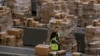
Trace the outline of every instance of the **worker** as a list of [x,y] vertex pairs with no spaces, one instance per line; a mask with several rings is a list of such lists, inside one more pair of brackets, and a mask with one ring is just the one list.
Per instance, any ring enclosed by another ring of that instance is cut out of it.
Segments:
[[59,39],[59,38],[55,36],[57,35],[56,32],[53,32],[51,35],[50,39],[50,43],[51,49],[52,51],[56,51],[60,50]]
[[[54,49],[59,50],[60,50],[60,46],[59,42],[60,38],[59,28],[57,27],[56,26],[54,32],[51,33],[50,42],[52,50]],[[57,47],[54,47],[55,46]]]
[[56,33],[58,38],[60,39],[61,35],[59,32],[59,27],[55,27],[54,33],[55,32]]

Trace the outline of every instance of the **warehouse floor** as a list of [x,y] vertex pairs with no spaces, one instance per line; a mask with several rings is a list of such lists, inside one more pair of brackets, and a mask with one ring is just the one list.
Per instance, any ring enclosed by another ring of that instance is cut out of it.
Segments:
[[[0,46],[0,56],[10,56],[14,55],[21,56],[34,56],[34,49],[30,47],[22,47],[24,48],[16,47],[4,46]],[[36,55],[35,54],[35,56],[36,56]]]

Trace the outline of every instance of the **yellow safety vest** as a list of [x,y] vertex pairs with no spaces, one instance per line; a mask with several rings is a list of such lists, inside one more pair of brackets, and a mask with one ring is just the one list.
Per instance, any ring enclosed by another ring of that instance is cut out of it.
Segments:
[[[54,44],[56,43],[50,43],[51,49],[53,51],[57,51],[59,49],[58,44]],[[56,39],[56,37],[52,39],[51,38],[51,42],[53,41],[54,39],[54,41],[58,42]]]

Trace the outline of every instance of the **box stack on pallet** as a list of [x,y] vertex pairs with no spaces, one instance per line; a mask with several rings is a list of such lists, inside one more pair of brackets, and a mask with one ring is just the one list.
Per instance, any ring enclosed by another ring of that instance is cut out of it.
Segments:
[[23,35],[23,30],[22,29],[12,28],[10,29],[5,32],[0,32],[0,45],[12,46],[17,47],[22,47],[23,45],[23,39],[22,41]]
[[[98,19],[96,20],[94,20],[92,25],[87,26],[86,31],[86,41],[88,52],[87,50],[88,53],[93,55],[94,54],[95,55],[99,53],[96,53],[100,51],[100,49],[99,51],[100,45],[100,37],[99,39],[100,35],[100,20]],[[90,51],[91,51],[91,52],[90,53]]]
[[[58,13],[66,12],[67,11],[66,7],[67,9],[66,4],[68,4],[64,1],[57,0],[59,1],[47,0],[46,2],[46,0],[43,2],[41,2],[41,6],[36,6],[39,7],[38,12],[39,16],[42,20],[41,21],[48,23],[51,17],[54,17],[55,14]],[[39,13],[39,11],[40,11],[40,12]]]
[[[18,45],[18,46],[22,46],[19,43],[16,44],[16,36],[15,35],[10,35],[8,30],[11,29],[13,27],[13,20],[12,20],[11,12],[10,9],[8,7],[4,6],[0,8],[0,45],[7,45],[7,46],[17,46]],[[18,38],[23,37],[23,36],[20,36],[20,34],[18,35]],[[17,34],[16,32],[12,32],[12,33],[16,33]],[[17,31],[18,29],[15,29]],[[17,42],[20,42],[20,41],[17,41]],[[23,32],[20,32],[23,33]],[[8,31],[8,32],[7,32]],[[22,41],[22,40],[21,40]]]
[[[77,13],[79,13],[79,15],[78,15],[78,23],[79,25],[78,26],[80,26],[80,27],[85,27],[89,25],[91,25],[92,21],[95,19],[99,18],[99,15],[100,15],[99,10],[100,9],[99,7],[100,7],[100,5],[99,2],[97,0],[86,0],[86,1],[85,0],[81,0],[80,4],[81,3],[82,9],[81,9],[80,10],[78,9],[78,12]],[[79,13],[79,11],[81,11],[81,13]],[[84,2],[83,1],[84,1]],[[78,5],[79,6],[79,5]],[[77,7],[78,8],[78,7]],[[81,8],[81,7],[80,8]],[[81,15],[82,14],[82,15]]]
[[0,8],[0,31],[5,31],[13,26],[12,20],[11,13],[9,8],[5,6],[4,6]]
[[100,4],[94,4],[94,8],[96,12],[96,17],[99,18],[100,16]]
[[7,32],[10,36],[11,35],[15,36],[15,40],[14,43],[15,41],[15,46],[18,47],[22,47],[23,45],[23,39],[22,41],[24,34],[24,33],[23,29],[12,28],[7,31]]
[[68,4],[69,14],[74,15],[76,15],[76,8],[75,1],[73,0],[68,0]]
[[23,22],[24,17],[28,17],[31,16],[31,0],[10,0],[8,1],[8,5],[11,9],[12,13],[14,19],[21,19]]
[[[21,26],[28,27],[32,27],[41,28],[45,28],[45,24],[41,23],[40,22],[35,20],[32,18],[28,18],[24,20],[22,24],[24,24]],[[21,24],[21,23],[20,19],[15,19],[13,20],[14,26],[20,26]]]
[[75,30],[77,23],[77,21],[74,17],[74,15],[68,15],[63,18],[61,19],[51,19],[49,22],[49,27],[51,30],[55,28],[53,27],[59,27],[62,34],[60,35],[68,37],[67,36],[74,30]]

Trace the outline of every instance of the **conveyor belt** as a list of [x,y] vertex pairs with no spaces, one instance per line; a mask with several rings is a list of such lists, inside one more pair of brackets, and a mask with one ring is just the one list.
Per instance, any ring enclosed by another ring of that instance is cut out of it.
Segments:
[[[37,56],[35,55],[34,54],[34,49],[30,48],[24,48],[16,47],[4,46],[0,46],[0,54],[4,55],[2,54],[6,54],[9,55],[7,56],[12,55],[25,56]],[[1,56],[2,55],[0,55],[0,56]]]

